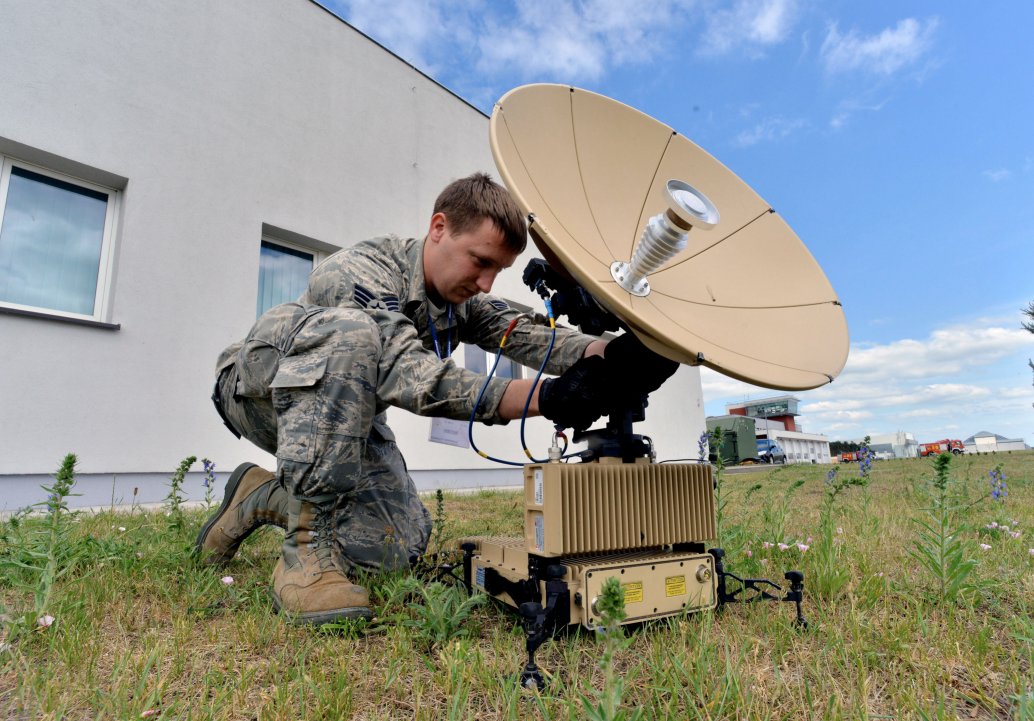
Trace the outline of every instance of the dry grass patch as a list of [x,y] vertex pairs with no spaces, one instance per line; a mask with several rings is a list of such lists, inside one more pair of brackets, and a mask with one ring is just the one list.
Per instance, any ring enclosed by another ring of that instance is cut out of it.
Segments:
[[[175,719],[461,719],[583,718],[582,696],[595,700],[605,689],[600,636],[575,629],[541,649],[536,658],[550,679],[542,696],[519,689],[514,681],[525,661],[523,633],[512,614],[490,603],[476,607],[448,637],[429,642],[420,619],[441,609],[421,607],[431,595],[392,593],[401,577],[370,577],[379,618],[328,632],[293,627],[273,612],[266,588],[282,535],[273,528],[256,535],[225,571],[201,567],[189,556],[190,545],[204,514],[188,512],[184,528],[172,528],[163,513],[101,513],[70,519],[68,543],[81,551],[75,571],[55,581],[47,611],[57,619],[48,629],[19,623],[33,599],[32,576],[9,565],[24,552],[24,528],[6,526],[0,557],[6,563],[0,593],[6,616],[0,665],[0,718],[137,719],[149,711]],[[828,466],[780,468],[726,477],[729,566],[738,573],[780,579],[787,567],[804,570],[809,630],[802,632],[792,625],[792,604],[756,604],[629,627],[630,643],[615,656],[614,669],[624,682],[621,712],[651,719],[961,718],[1010,719],[1029,713],[1034,659],[1034,554],[1034,452],[958,458],[951,469],[952,483],[970,502],[955,517],[968,552],[977,562],[972,595],[942,604],[926,571],[910,556],[933,472],[930,460],[882,461],[875,465],[869,487],[849,489],[836,503],[838,561],[848,574],[846,586],[823,598],[817,592],[816,548]],[[523,532],[522,499],[514,492],[444,495],[443,546],[471,534],[516,535]],[[1001,463],[1011,493],[1004,504],[988,498],[987,471]],[[1010,524],[1008,533],[986,527],[992,522]]]

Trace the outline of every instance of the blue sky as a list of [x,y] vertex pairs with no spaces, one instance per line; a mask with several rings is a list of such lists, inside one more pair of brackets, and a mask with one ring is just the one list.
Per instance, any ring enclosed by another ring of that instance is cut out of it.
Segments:
[[[326,7],[484,112],[508,89],[529,82],[562,82],[606,94],[658,118],[709,151],[759,192],[792,226],[822,266],[843,303],[851,335],[851,352],[843,374],[828,387],[800,393],[803,428],[841,440],[904,429],[923,441],[990,431],[1034,444],[1034,389],[1027,359],[1034,356],[1034,335],[1020,329],[1021,311],[1034,297],[1034,46],[1034,2],[999,3],[766,0],[627,0],[423,0],[325,0]],[[725,403],[774,394],[703,369],[702,377],[707,414],[723,414]]]

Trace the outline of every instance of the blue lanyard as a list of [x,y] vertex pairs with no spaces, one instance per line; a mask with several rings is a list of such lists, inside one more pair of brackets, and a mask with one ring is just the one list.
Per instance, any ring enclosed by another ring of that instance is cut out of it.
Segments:
[[430,309],[428,312],[428,327],[433,339],[435,350],[439,358],[444,360],[447,357],[451,356],[452,348],[451,331],[453,319],[454,306],[450,303],[448,306],[447,325],[447,331],[448,336],[447,345],[447,351],[445,355],[442,354],[438,336],[436,328],[432,320]]

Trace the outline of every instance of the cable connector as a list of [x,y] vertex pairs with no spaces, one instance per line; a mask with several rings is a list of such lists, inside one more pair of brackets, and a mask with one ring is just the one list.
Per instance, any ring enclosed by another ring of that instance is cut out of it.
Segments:
[[555,436],[548,450],[548,461],[551,463],[559,463],[562,457],[562,450]]

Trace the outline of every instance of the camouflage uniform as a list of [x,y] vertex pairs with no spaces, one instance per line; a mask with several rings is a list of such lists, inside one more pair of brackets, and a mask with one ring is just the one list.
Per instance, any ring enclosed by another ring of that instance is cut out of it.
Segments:
[[[454,307],[451,327],[447,310],[436,306],[426,297],[422,261],[423,240],[388,236],[365,241],[331,256],[311,273],[308,289],[299,301],[274,307],[258,320],[245,340],[224,350],[216,368],[223,412],[232,427],[277,458],[277,476],[289,493],[306,498],[336,497],[335,528],[344,567],[395,568],[425,551],[432,519],[419,499],[384,413],[387,406],[397,406],[417,414],[467,420],[485,378],[437,356],[429,322],[434,324],[442,353],[464,341],[494,353],[511,319],[522,317],[504,351],[507,356],[527,366],[538,367],[551,337],[542,317],[523,316],[500,299],[482,293]],[[547,371],[558,375],[579,359],[593,338],[560,328]],[[475,418],[486,423],[501,422],[497,407],[509,380],[492,378]]]

